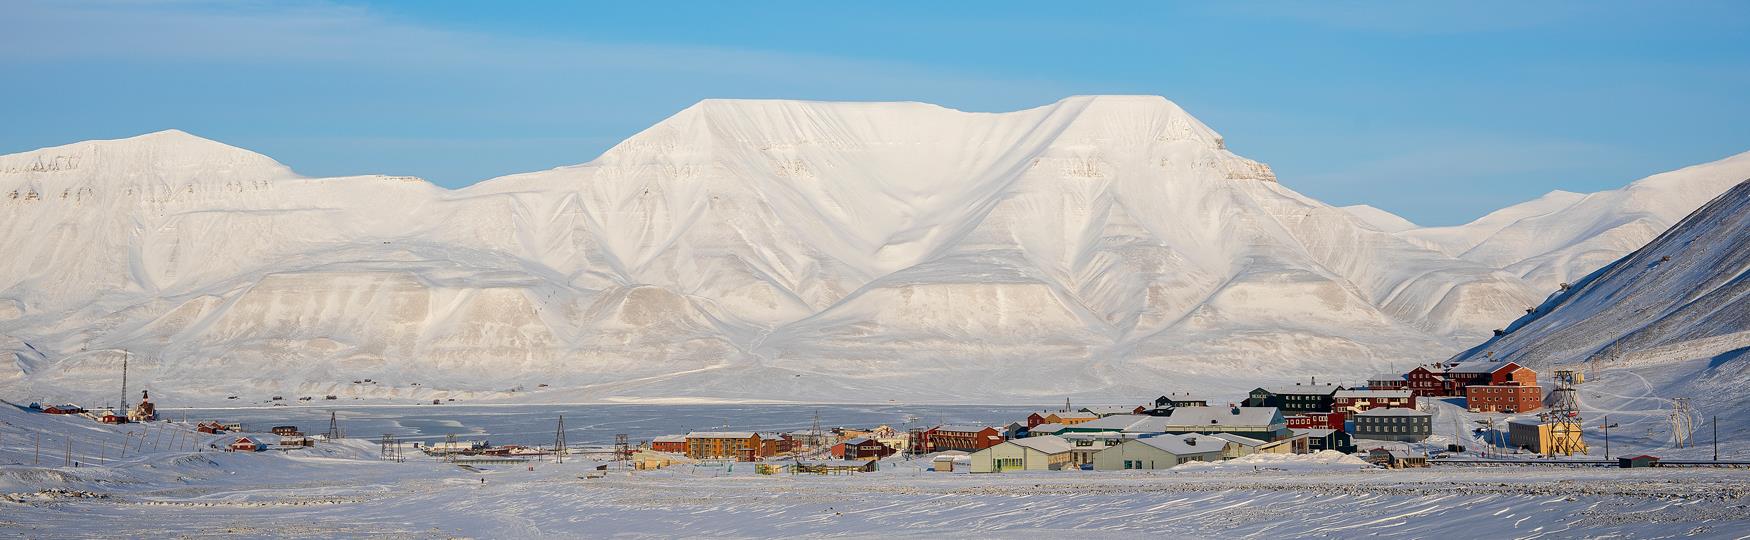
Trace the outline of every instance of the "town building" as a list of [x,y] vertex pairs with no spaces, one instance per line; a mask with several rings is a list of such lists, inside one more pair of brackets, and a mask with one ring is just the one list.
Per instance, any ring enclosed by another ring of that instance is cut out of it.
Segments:
[[1306,384],[1296,383],[1292,385],[1282,385],[1258,388],[1251,391],[1245,405],[1252,407],[1274,407],[1286,414],[1295,414],[1307,412],[1328,412],[1333,410],[1334,394],[1344,388],[1333,384],[1319,384],[1315,382]]
[[1267,441],[1275,441],[1288,438],[1292,435],[1280,411],[1272,407],[1249,407],[1230,406],[1226,407],[1179,407],[1159,425],[1159,432],[1176,434],[1193,433],[1230,433]]
[[1347,414],[1343,412],[1308,412],[1302,414],[1284,417],[1285,421],[1290,429],[1307,429],[1320,428],[1341,430],[1345,428],[1345,422],[1347,418]]
[[873,472],[877,470],[878,462],[871,460],[837,459],[826,459],[824,460],[798,460],[790,463],[786,466],[795,474],[847,474]]
[[1415,395],[1419,397],[1436,397],[1452,395],[1449,383],[1442,368],[1437,365],[1423,365],[1413,369],[1405,375],[1406,386]]
[[1140,406],[1097,406],[1095,407],[1085,407],[1081,409],[1081,412],[1093,414],[1102,418],[1115,415],[1143,415],[1147,408]]
[[1357,413],[1375,408],[1386,407],[1404,408],[1413,409],[1417,408],[1417,403],[1414,393],[1406,389],[1392,390],[1356,390],[1350,389],[1336,392],[1333,396],[1333,411]]
[[1501,385],[1473,385],[1465,387],[1466,408],[1472,412],[1524,413],[1542,408],[1543,391],[1539,385],[1520,385],[1515,382]]
[[661,452],[679,454],[685,454],[687,449],[687,441],[685,435],[665,435],[654,438],[651,442],[650,449],[657,452]]
[[759,433],[761,442],[760,449],[757,453],[759,457],[771,457],[792,452],[796,446],[793,440],[787,434],[773,433]]
[[970,454],[970,471],[974,473],[984,473],[1029,470],[1060,470],[1071,464],[1073,446],[1063,438],[1054,436],[1039,436],[1001,442]]
[[245,436],[236,438],[233,442],[228,445],[227,450],[232,451],[256,452],[268,450],[268,445],[264,442],[253,437]]
[[853,437],[834,446],[832,452],[835,457],[843,459],[880,459],[894,454],[896,450],[874,439],[867,437]]
[[1382,448],[1376,448],[1369,451],[1366,461],[1383,467],[1395,469],[1408,468],[1422,468],[1428,466],[1426,455],[1405,450],[1398,450]]
[[926,432],[927,452],[934,452],[946,450],[956,450],[973,452],[994,446],[1004,441],[999,431],[993,427],[972,425],[942,425]]
[[1297,435],[1277,441],[1264,441],[1229,433],[1214,433],[1209,436],[1227,441],[1227,446],[1223,449],[1222,459],[1232,459],[1255,454],[1308,454],[1308,437]]
[[1156,398],[1144,413],[1156,416],[1165,416],[1170,415],[1171,410],[1178,407],[1208,407],[1210,402],[1207,398],[1187,393],[1170,393]]
[[1292,430],[1297,435],[1303,435],[1307,437],[1309,452],[1315,452],[1329,450],[1345,453],[1353,453],[1356,449],[1352,438],[1348,432],[1342,429],[1318,428]]
[[1354,415],[1355,430],[1353,434],[1355,438],[1374,440],[1409,442],[1419,442],[1432,435],[1432,414],[1412,409],[1396,408],[1376,408]]
[[1508,420],[1508,442],[1513,447],[1539,454],[1554,454],[1571,455],[1575,453],[1586,453],[1589,449],[1583,438],[1582,424],[1576,420],[1560,419],[1526,418]]
[[1061,410],[1059,411],[1040,411],[1029,414],[1025,422],[1027,427],[1031,428],[1041,424],[1054,423],[1068,425],[1078,424],[1098,419],[1099,415],[1090,412]]
[[1102,451],[1123,441],[1142,437],[1142,434],[1117,432],[1108,431],[1092,433],[1070,433],[1062,436],[1065,440],[1070,442],[1072,446],[1071,465],[1077,467],[1092,463],[1093,456]]
[[1374,390],[1402,390],[1408,388],[1408,382],[1405,375],[1399,374],[1378,374],[1367,378],[1367,388]]
[[762,448],[762,444],[759,434],[751,432],[693,432],[686,435],[687,447],[685,455],[689,458],[697,460],[706,459],[731,459],[750,462],[756,460]]
[[1194,461],[1212,462],[1221,461],[1229,441],[1217,437],[1195,434],[1177,434],[1125,440],[1094,455],[1093,460],[1094,469],[1100,471],[1127,470],[1147,470],[1166,469],[1181,464]]
[[290,436],[303,435],[303,433],[297,426],[275,426],[270,429],[271,434],[279,436]]
[[679,464],[691,464],[696,462],[680,453],[665,452],[646,449],[638,449],[633,452],[632,459],[635,470],[656,470]]
[[1067,426],[1055,423],[1049,423],[1031,427],[1027,431],[1027,436],[1056,435],[1063,431]]

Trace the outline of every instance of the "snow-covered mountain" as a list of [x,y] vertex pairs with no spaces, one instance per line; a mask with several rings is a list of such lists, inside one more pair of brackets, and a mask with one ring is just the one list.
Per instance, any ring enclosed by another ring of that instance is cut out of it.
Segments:
[[1431,239],[1312,200],[1278,183],[1268,166],[1230,153],[1219,135],[1162,97],[1098,96],[1009,113],[966,113],[925,104],[707,100],[682,111],[582,165],[504,177],[449,191],[410,177],[305,178],[258,154],[173,131],[113,141],[92,141],[0,157],[0,239],[0,348],[17,360],[0,374],[0,389],[17,396],[95,399],[115,394],[123,348],[132,353],[131,383],[180,399],[336,394],[348,397],[567,400],[668,399],[984,402],[1054,401],[1065,395],[1146,395],[1196,385],[1223,387],[1312,373],[1356,376],[1442,356],[1489,335],[1545,296],[1518,276]]
[[1712,200],[1646,245],[1585,277],[1506,329],[1506,333],[1457,356],[1461,359],[1489,357],[1533,366],[1594,361],[1607,368],[1665,361],[1705,358],[1750,348],[1750,180],[1745,180]]
[[1521,277],[1539,291],[1552,292],[1562,283],[1570,283],[1646,244],[1693,210],[1750,176],[1750,151],[1717,161],[1646,177],[1623,188],[1587,194],[1553,191],[1539,198],[1502,209],[1461,226],[1403,229],[1398,236],[1463,259],[1503,269]]

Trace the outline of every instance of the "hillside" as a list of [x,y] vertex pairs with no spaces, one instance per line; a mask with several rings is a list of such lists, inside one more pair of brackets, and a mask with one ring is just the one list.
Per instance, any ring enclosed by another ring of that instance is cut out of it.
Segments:
[[173,399],[208,403],[232,394],[254,402],[274,394],[410,399],[589,401],[676,399],[838,401],[1031,402],[1071,395],[1152,394],[1164,389],[1319,375],[1352,377],[1449,353],[1488,335],[1544,296],[1517,275],[1388,232],[1279,184],[1268,166],[1233,154],[1219,135],[1165,98],[1093,95],[1011,113],[966,113],[925,104],[709,100],[681,111],[585,164],[495,179],[450,191],[410,177],[304,178],[265,156],[173,131],[114,141],[93,141],[0,157],[0,229],[16,256],[0,261],[0,345],[17,367],[0,373],[0,389],[22,398],[98,399],[115,394],[123,348],[132,356],[130,380]]

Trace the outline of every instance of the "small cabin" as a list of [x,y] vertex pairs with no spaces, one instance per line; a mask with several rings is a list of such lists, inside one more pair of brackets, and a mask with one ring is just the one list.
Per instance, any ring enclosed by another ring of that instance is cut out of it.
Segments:
[[1640,455],[1636,456],[1618,458],[1620,468],[1637,468],[1654,467],[1659,466],[1659,458],[1654,456],[1646,455]]
[[261,441],[252,437],[239,437],[228,446],[228,450],[233,451],[256,452],[268,450],[268,445]]
[[284,437],[285,436],[300,436],[304,434],[295,426],[274,426],[270,431],[272,434]]

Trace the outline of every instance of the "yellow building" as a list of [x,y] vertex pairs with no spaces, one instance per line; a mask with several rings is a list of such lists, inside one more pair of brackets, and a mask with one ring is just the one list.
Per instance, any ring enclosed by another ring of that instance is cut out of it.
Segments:
[[1523,448],[1534,453],[1568,455],[1589,453],[1589,449],[1584,441],[1580,422],[1573,421],[1542,421],[1534,418],[1521,420],[1517,419],[1509,422],[1509,444],[1516,448]]
[[691,464],[695,461],[682,455],[645,449],[640,449],[633,452],[632,458],[635,470],[655,470],[679,464]]

